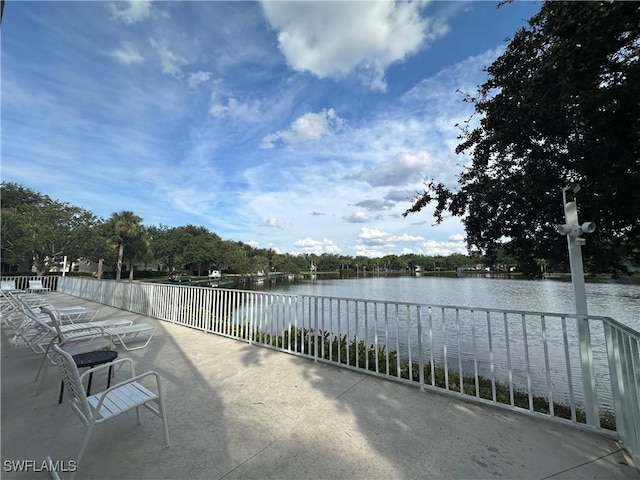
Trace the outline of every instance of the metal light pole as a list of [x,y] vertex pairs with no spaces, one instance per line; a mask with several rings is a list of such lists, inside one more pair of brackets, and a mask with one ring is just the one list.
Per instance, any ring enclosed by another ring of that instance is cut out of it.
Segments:
[[[599,426],[596,386],[590,335],[583,265],[581,247],[587,241],[581,236],[585,233],[592,233],[596,227],[595,223],[591,222],[579,224],[575,195],[580,189],[580,185],[574,184],[563,188],[563,201],[565,217],[565,224],[557,226],[558,232],[567,237],[571,274],[576,308],[579,346],[585,403],[586,420],[588,425]],[[567,201],[567,191],[572,191],[573,200]]]

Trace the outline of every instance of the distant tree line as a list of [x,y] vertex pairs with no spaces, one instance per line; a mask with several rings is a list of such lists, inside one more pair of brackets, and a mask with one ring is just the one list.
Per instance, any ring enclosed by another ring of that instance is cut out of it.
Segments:
[[[478,255],[427,256],[414,254],[389,255],[379,258],[330,254],[300,254],[278,253],[271,249],[257,248],[238,241],[224,240],[204,227],[191,225],[176,227],[142,225],[143,219],[130,211],[115,212],[107,219],[100,218],[89,211],[51,198],[46,195],[14,183],[1,183],[0,188],[1,202],[1,253],[4,270],[12,265],[27,264],[41,275],[61,266],[65,255],[71,261],[84,260],[98,265],[98,276],[102,277],[104,266],[120,280],[123,269],[133,279],[135,265],[141,270],[188,270],[195,275],[204,276],[214,267],[228,273],[249,274],[259,271],[268,272],[297,273],[315,268],[319,272],[350,270],[357,272],[393,272],[412,271],[419,266],[422,270],[449,271],[485,263],[486,259]],[[495,259],[504,268],[515,265],[515,259],[502,255]]]

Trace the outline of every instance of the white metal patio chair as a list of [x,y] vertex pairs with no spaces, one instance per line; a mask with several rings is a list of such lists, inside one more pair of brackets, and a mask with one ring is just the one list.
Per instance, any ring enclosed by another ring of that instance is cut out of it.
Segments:
[[30,294],[25,292],[12,290],[4,290],[0,289],[0,312],[4,325],[14,329],[18,328],[22,322],[23,318],[19,305],[18,300],[19,299],[31,308],[37,308],[45,302],[43,298],[36,294]]
[[[38,338],[36,343],[44,355],[34,381],[37,381],[51,347],[55,343],[72,342],[74,337],[79,336],[84,338],[91,334],[92,328],[98,338],[108,334],[112,346],[116,344],[122,345],[125,350],[136,350],[148,346],[157,327],[144,323],[134,324],[132,320],[121,319],[101,320],[88,323],[79,323],[62,325],[59,312],[46,306],[41,306],[41,312],[49,316],[49,323],[41,325],[43,329],[50,325],[46,339],[46,348],[44,338]],[[142,332],[146,332],[148,336],[142,344],[132,347],[128,344]],[[41,319],[34,318],[35,322],[41,324]],[[78,351],[74,353],[85,353]],[[43,375],[40,385],[44,379]]]
[[[129,320],[124,321],[110,320],[97,320],[83,325],[99,325],[104,327],[104,331],[111,335],[114,344],[122,345],[124,349],[129,351],[144,348],[148,346],[157,328],[157,327],[144,323],[135,323]],[[63,324],[63,316],[60,312],[47,306],[41,306],[40,309],[43,313],[50,316],[52,324],[57,324],[61,329],[70,328]],[[131,346],[131,342],[138,339],[138,336],[143,332],[148,335],[143,342],[135,346]],[[75,324],[79,326],[84,324]]]
[[26,290],[27,292],[34,293],[49,292],[52,290],[51,289],[43,286],[42,280],[29,280],[28,283],[28,287]]
[[62,326],[58,323],[57,317],[53,311],[47,309],[47,314],[50,316],[52,325],[56,333],[51,339],[45,349],[34,381],[37,381],[42,372],[42,376],[35,393],[38,394],[44,381],[49,364],[46,361],[48,357],[54,365],[55,363],[51,349],[54,343],[56,344],[72,355],[106,349],[112,349],[113,343],[111,335],[105,331],[104,327],[91,324],[78,324],[78,328],[69,329],[63,330]]
[[23,291],[17,288],[16,289],[15,281],[11,280],[4,280],[0,281],[0,290],[6,291],[17,292]]
[[[74,478],[86,449],[90,437],[94,427],[129,411],[136,409],[138,425],[142,423],[141,411],[143,406],[162,420],[166,447],[170,448],[170,443],[164,402],[162,393],[160,376],[156,371],[150,371],[136,376],[132,360],[127,358],[121,359],[89,369],[80,375],[72,356],[57,345],[53,345],[54,352],[59,356],[58,364],[63,380],[68,391],[68,404],[80,419],[86,428],[82,444],[75,460],[76,469],[69,478]],[[130,367],[131,377],[112,386],[103,392],[87,397],[83,384],[83,379],[92,373],[108,369],[122,363],[127,363]],[[52,460],[51,452],[46,458],[53,478],[60,478],[54,467],[56,465]],[[151,378],[155,380],[155,391],[142,385],[141,380]],[[53,437],[51,445],[56,445],[57,438],[61,428],[65,422],[64,414],[58,428]]]
[[67,336],[72,336],[74,331],[83,330],[83,335],[87,334],[86,327],[96,327],[96,334],[101,335],[106,327],[115,328],[119,326],[129,326],[133,324],[133,321],[125,319],[109,319],[94,321],[88,324],[86,323],[68,324],[62,325],[57,311],[44,306],[39,307],[41,311],[37,311],[24,304],[18,297],[18,303],[24,318],[23,324],[15,331],[12,343],[17,346],[21,342],[36,353],[47,353],[47,347],[53,339],[63,334]]
[[[130,320],[120,320],[114,319],[75,324],[62,325],[57,311],[44,306],[41,309],[43,313],[49,316],[50,322],[42,324],[42,318],[34,318],[34,322],[38,323],[47,334],[47,337],[39,337],[34,341],[30,341],[31,347],[34,351],[41,350],[44,355],[42,359],[34,381],[37,381],[42,372],[42,377],[37,389],[38,393],[44,380],[48,366],[45,359],[49,358],[55,364],[54,359],[49,355],[53,344],[68,344],[65,350],[72,351],[72,354],[83,353],[107,347],[97,347],[91,350],[91,343],[87,341],[87,336],[95,335],[97,344],[101,345],[107,335],[109,338],[109,348],[113,350],[113,345],[121,345],[126,350],[136,350],[148,346],[157,327],[144,323],[135,324]],[[144,332],[148,334],[147,338],[142,344],[131,347],[130,342],[136,339],[139,334]],[[80,337],[82,341],[76,348],[76,337]]]

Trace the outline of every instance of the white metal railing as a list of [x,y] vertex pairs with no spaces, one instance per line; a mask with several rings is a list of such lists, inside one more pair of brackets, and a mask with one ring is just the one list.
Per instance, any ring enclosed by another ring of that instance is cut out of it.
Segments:
[[[148,316],[354,369],[365,369],[374,374],[417,385],[423,390],[431,389],[532,415],[546,417],[617,435],[636,462],[640,466],[640,334],[608,317],[507,310],[285,294],[199,287],[121,282],[65,277],[58,278],[57,287],[61,292]],[[585,382],[579,345],[579,322],[586,323],[589,334],[589,378]],[[595,391],[584,392],[585,385],[595,385]],[[595,414],[587,426],[589,407]],[[589,398],[595,399],[594,406],[584,405]]]

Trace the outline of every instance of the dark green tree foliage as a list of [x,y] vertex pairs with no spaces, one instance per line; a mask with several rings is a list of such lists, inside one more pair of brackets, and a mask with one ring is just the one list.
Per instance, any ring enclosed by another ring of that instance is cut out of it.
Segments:
[[533,267],[536,257],[559,261],[566,256],[566,240],[555,232],[554,225],[563,223],[562,188],[575,181],[583,187],[577,197],[581,221],[595,221],[599,229],[588,238],[585,254],[592,269],[615,271],[626,258],[637,263],[640,239],[640,2],[546,2],[525,28],[518,31],[501,56],[487,70],[489,78],[478,90],[477,97],[466,97],[480,117],[479,125],[464,127],[456,153],[467,152],[473,162],[459,176],[457,189],[433,181],[405,215],[435,202],[434,216],[439,223],[445,211],[463,218],[469,247],[489,251],[506,241],[509,253]]
[[2,234],[1,244],[3,261],[16,264],[28,258],[32,262],[39,274],[44,274],[54,267],[61,265],[65,254],[70,260],[84,257],[84,244],[88,239],[93,228],[100,222],[92,213],[81,208],[57,201],[30,189],[11,183],[2,183],[0,187],[2,202],[1,222]]

